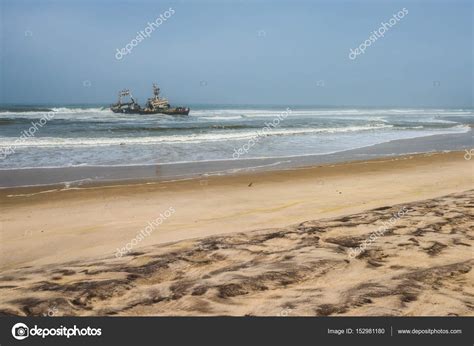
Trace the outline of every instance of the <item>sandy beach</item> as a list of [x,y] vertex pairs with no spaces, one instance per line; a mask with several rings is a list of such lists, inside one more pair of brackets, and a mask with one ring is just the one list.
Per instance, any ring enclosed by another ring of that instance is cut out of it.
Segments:
[[22,339],[27,345],[254,346],[362,345],[367,346],[474,346],[474,138],[472,1],[351,1],[342,3],[323,1],[104,1],[0,0],[0,156],[0,346],[15,345]]
[[[472,315],[474,294],[472,273],[474,160],[465,160],[462,152],[411,155],[367,161],[350,162],[295,169],[213,177],[170,182],[155,182],[69,189],[44,187],[4,189],[0,191],[2,251],[0,261],[2,267],[0,309],[4,314],[42,315],[54,306],[57,315],[224,315]],[[356,248],[383,222],[404,207],[410,211],[356,258],[349,257],[349,250]],[[122,248],[171,207],[174,211],[148,234],[143,233],[124,256],[116,256],[118,248]]]

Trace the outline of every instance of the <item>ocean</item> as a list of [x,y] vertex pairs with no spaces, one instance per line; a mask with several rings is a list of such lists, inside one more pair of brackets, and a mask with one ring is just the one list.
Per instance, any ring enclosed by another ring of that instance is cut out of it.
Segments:
[[[0,107],[0,151],[9,155],[0,155],[0,170],[49,167],[156,165],[176,163],[205,162],[220,160],[278,158],[330,154],[374,145],[395,140],[429,136],[439,134],[455,134],[470,131],[466,124],[474,122],[474,113],[472,109],[386,109],[294,107],[288,106],[290,113],[282,119],[287,107],[227,106],[192,106],[189,116],[176,117],[161,115],[129,115],[115,114],[106,107]],[[23,140],[18,139],[35,123],[48,113],[51,119],[35,130],[33,135]],[[236,156],[236,150],[242,147],[246,149]]]

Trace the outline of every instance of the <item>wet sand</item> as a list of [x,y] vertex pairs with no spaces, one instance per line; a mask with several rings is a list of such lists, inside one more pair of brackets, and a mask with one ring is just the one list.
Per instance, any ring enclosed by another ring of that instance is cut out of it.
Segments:
[[[253,173],[183,181],[73,189],[20,188],[0,190],[1,248],[0,309],[4,314],[39,315],[53,311],[58,315],[386,315],[472,315],[474,294],[472,273],[474,161],[465,160],[463,152],[424,154],[281,171]],[[404,205],[410,212],[355,259],[348,254]],[[171,206],[176,211],[149,235],[139,242],[127,256],[116,258],[116,249],[125,245],[152,220]]]

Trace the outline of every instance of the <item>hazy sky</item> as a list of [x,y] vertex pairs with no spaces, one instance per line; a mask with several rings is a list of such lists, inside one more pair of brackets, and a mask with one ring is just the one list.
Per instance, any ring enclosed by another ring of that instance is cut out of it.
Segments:
[[[0,103],[114,103],[119,90],[128,86],[142,104],[151,92],[151,84],[156,81],[173,104],[203,103],[238,104],[401,106],[472,107],[473,93],[473,1],[248,1],[82,1],[0,0],[1,58]],[[405,7],[408,13],[354,60],[349,59],[350,48],[356,48],[384,23]],[[116,49],[122,48],[170,7],[174,10],[172,15],[120,60],[116,59]]]

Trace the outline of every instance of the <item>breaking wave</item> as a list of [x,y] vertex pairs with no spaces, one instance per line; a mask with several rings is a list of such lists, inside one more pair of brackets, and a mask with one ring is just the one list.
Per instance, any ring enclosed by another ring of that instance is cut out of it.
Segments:
[[[134,137],[89,138],[85,137],[79,138],[61,138],[41,137],[31,138],[21,143],[14,141],[18,138],[0,138],[0,146],[32,147],[57,147],[96,146],[122,145],[129,144],[140,144],[142,145],[164,143],[197,143],[217,141],[242,140],[254,138],[259,135],[259,131],[242,131],[240,132],[222,131],[215,133],[164,136]],[[273,129],[265,133],[265,137],[270,136],[285,136],[324,133],[330,134],[369,131],[392,128],[392,125],[372,125],[368,126],[359,126],[335,128],[309,129],[305,128],[289,129]]]

